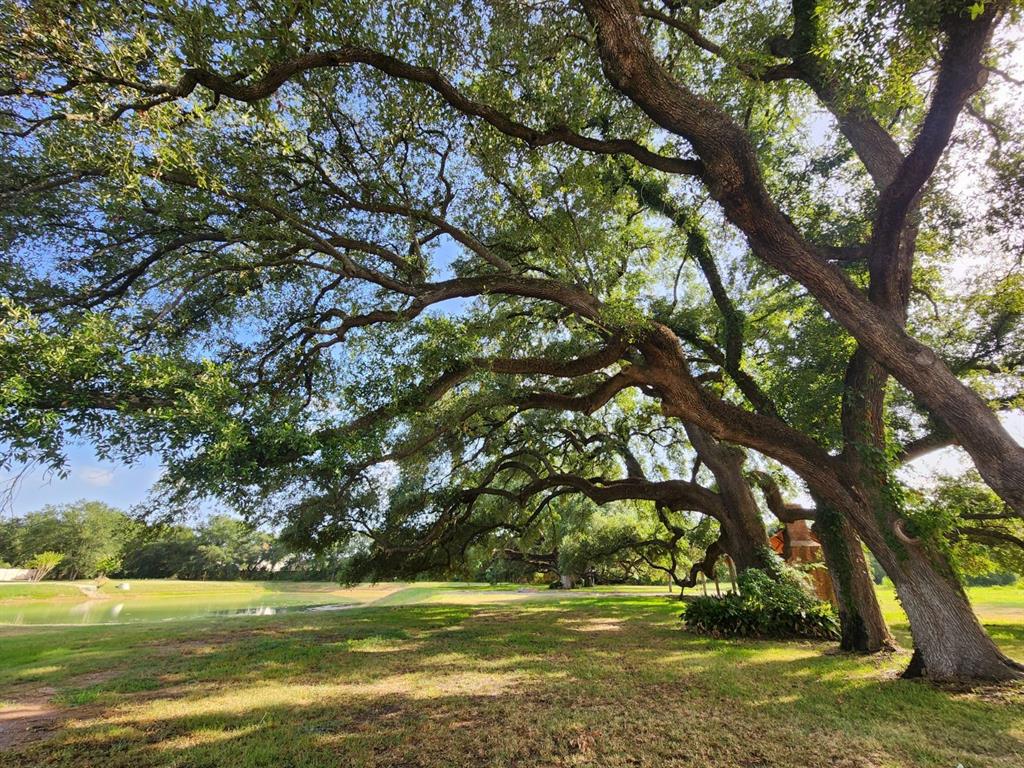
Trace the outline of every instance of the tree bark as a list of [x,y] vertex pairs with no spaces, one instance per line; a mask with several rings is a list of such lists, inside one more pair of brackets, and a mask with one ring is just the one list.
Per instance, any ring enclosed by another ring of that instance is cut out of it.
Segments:
[[895,649],[896,645],[882,614],[859,540],[849,523],[835,510],[819,500],[817,504],[816,519],[813,529],[820,542],[835,594],[841,629],[840,646],[842,650],[864,653],[873,653]]
[[842,650],[869,653],[892,649],[896,646],[882,614],[863,553],[861,543],[849,522],[824,500],[820,494],[814,494],[815,509],[807,509],[785,503],[779,488],[769,474],[752,473],[752,478],[762,488],[770,510],[782,523],[798,519],[815,520],[813,530],[821,545],[841,625],[841,645]]
[[[843,515],[890,575],[907,611],[917,647],[926,657],[951,658],[941,647],[945,632],[928,625],[934,618],[942,622],[942,615],[934,616],[926,598],[919,610],[914,606],[921,599],[920,590],[903,588],[903,558],[916,558],[914,583],[931,582],[943,585],[940,590],[948,599],[946,613],[957,612],[956,625],[967,628],[950,644],[964,649],[965,664],[959,670],[945,662],[927,663],[928,675],[942,678],[969,677],[977,670],[985,671],[980,677],[1000,679],[1020,674],[996,648],[977,621],[953,573],[941,555],[908,554],[892,532],[901,518],[884,491],[888,486],[883,476],[877,483],[872,473],[857,465],[863,451],[855,450],[839,458],[830,455],[811,439],[774,420],[765,419],[710,398],[696,384],[681,353],[677,336],[660,326],[649,337],[643,353],[649,365],[643,373],[662,398],[662,412],[734,442],[740,442],[782,462],[798,473],[813,491]],[[986,663],[965,661],[976,656],[986,657]],[[931,578],[920,573],[930,568],[936,572]],[[968,654],[971,641],[977,646]]]
[[[915,657],[904,676],[921,676],[936,680],[984,679],[997,680],[1024,679],[1024,666],[1006,657],[996,646],[977,619],[962,588],[952,573],[942,573],[932,566],[926,557],[910,547],[911,555],[894,567],[895,576],[890,572],[902,604],[909,618],[915,646]],[[889,567],[883,560],[883,565],[888,571]]]
[[710,469],[716,480],[723,509],[719,522],[723,535],[723,547],[733,562],[738,574],[749,568],[767,568],[770,549],[766,530],[759,507],[748,480],[742,471],[746,457],[742,449],[719,441],[697,426],[686,424],[686,430],[692,444],[703,463]]
[[862,485],[859,491],[867,491],[871,503],[844,511],[846,518],[852,523],[894,583],[898,597],[908,617],[915,648],[915,659],[907,673],[935,680],[997,680],[1024,679],[1024,667],[1003,654],[981,626],[946,555],[925,542],[912,539],[901,529],[902,520],[882,492]]
[[[966,679],[1010,679],[1023,676],[1021,667],[1001,653],[981,626],[946,555],[925,542],[914,541],[903,532],[902,498],[898,482],[893,477],[886,444],[884,416],[887,372],[859,346],[849,363],[845,383],[842,419],[845,446],[842,460],[859,497],[870,503],[846,513],[890,577],[910,621],[916,656],[906,673],[941,680]],[[885,302],[898,317],[903,297],[893,295]]]

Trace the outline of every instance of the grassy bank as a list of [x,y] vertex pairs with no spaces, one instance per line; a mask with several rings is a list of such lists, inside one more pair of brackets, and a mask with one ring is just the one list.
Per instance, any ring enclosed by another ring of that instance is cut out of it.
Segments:
[[[524,589],[518,585],[496,585],[445,582],[385,583],[370,586],[344,587],[333,582],[269,581],[193,581],[166,579],[159,580],[109,580],[93,581],[57,582],[49,581],[38,583],[16,582],[0,583],[0,604],[19,599],[42,600],[72,599],[77,600],[87,599],[94,590],[98,595],[123,600],[156,599],[164,600],[169,599],[218,596],[255,599],[278,596],[302,598],[318,598],[344,597],[361,601],[364,597],[370,599],[400,590],[416,590],[423,594],[438,595],[455,592],[484,592],[489,593],[520,592]],[[665,590],[651,587],[618,587],[615,591],[632,590],[653,594]],[[127,585],[128,589],[121,589],[118,585]]]
[[[325,582],[247,581],[189,581],[169,580],[119,580],[25,583],[0,583],[0,603],[20,599],[48,600],[63,599],[87,600],[87,592],[95,591],[98,595],[125,600],[134,600],[151,598],[166,599],[219,596],[255,598],[277,594],[289,594],[315,596],[333,593],[340,589],[339,585]],[[118,589],[122,584],[127,584],[128,590]]]
[[[417,584],[357,588],[346,597],[366,607],[345,612],[118,626],[0,629],[0,718],[21,708],[21,723],[38,729],[7,737],[4,768],[47,766],[224,766],[247,768],[258,766],[816,766],[1018,766],[1024,763],[1024,691],[1019,687],[956,691],[894,679],[908,655],[866,659],[837,654],[830,644],[716,641],[689,635],[679,629],[678,605],[652,594],[565,595]],[[1003,592],[992,592],[980,612],[1006,650],[1024,659],[1024,610]],[[180,585],[150,584],[145,589],[173,594]],[[308,589],[347,593],[331,584]],[[895,603],[884,603],[895,619]]]
[[47,600],[59,598],[81,598],[82,592],[74,583],[60,582],[42,582],[38,583],[24,582],[0,582],[0,603],[13,600],[25,599],[32,600]]

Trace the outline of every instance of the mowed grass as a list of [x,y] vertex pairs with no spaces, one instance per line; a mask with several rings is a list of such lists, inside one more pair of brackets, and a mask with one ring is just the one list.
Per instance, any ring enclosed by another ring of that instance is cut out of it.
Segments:
[[[152,624],[59,628],[0,628],[0,702],[46,701],[59,715],[33,740],[15,744],[0,755],[3,768],[46,766],[229,766],[236,768],[307,766],[801,766],[938,766],[1024,766],[1024,688],[1017,686],[957,690],[895,679],[908,654],[866,659],[836,653],[831,644],[709,640],[680,630],[677,604],[652,591],[612,595],[541,593],[417,584],[358,587],[362,607],[351,611]],[[1024,660],[1024,604],[1003,588],[976,604],[1007,652]],[[896,620],[897,605],[882,601]]]
[[[131,600],[223,597],[250,600],[275,597],[298,600],[310,600],[313,604],[334,598],[345,598],[345,602],[361,602],[378,599],[381,595],[401,591],[411,594],[413,590],[424,597],[437,598],[450,593],[483,592],[490,594],[534,592],[538,589],[509,584],[493,585],[478,583],[444,582],[390,583],[345,587],[329,582],[259,581],[190,581],[169,579],[157,580],[122,580],[62,582],[0,582],[0,604],[25,599],[45,601],[69,599],[80,601],[88,597],[85,590],[122,601]],[[615,592],[627,590],[654,593],[664,590],[648,587],[614,587]],[[128,586],[126,590],[118,587],[124,584]]]
[[287,610],[295,611],[315,606],[336,607],[372,604],[380,605],[446,601],[468,603],[495,602],[525,599],[538,592],[508,585],[492,588],[485,584],[423,582],[414,584],[386,583],[345,588],[333,583],[277,581],[257,582],[227,582],[149,581],[137,580],[126,583],[110,581],[100,584],[89,582],[0,585],[0,625],[61,625],[156,622],[195,619],[216,614],[221,617],[246,612],[261,615]]
[[72,583],[56,582],[42,582],[38,583],[24,582],[0,582],[0,602],[23,599],[44,600],[58,598],[80,598],[82,594],[81,590]]

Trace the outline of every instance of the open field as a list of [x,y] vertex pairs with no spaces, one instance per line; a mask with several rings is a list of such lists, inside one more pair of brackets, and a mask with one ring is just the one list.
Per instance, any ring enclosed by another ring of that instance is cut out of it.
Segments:
[[[654,590],[543,592],[431,584],[365,586],[349,590],[330,585],[276,585],[290,600],[360,605],[354,610],[148,622],[118,626],[0,627],[0,765],[7,766],[233,766],[710,766],[1018,766],[1024,764],[1024,688],[1012,687],[954,690],[895,679],[908,654],[866,659],[837,654],[829,644],[708,640],[680,631],[677,605]],[[1024,660],[1024,591],[1013,587],[971,591],[978,613],[1008,653]],[[237,589],[246,601],[271,590],[264,584],[134,583],[128,600],[196,598]],[[894,624],[902,618],[897,604],[882,590],[886,610]],[[69,594],[39,602],[77,601]]]

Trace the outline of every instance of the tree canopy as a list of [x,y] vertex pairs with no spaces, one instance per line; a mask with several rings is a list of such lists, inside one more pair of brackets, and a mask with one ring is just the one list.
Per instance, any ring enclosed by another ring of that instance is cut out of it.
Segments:
[[817,518],[856,559],[861,537],[901,591],[925,668],[935,677],[1017,675],[972,616],[946,549],[920,521],[897,474],[900,462],[936,446],[960,444],[1011,517],[1024,514],[1024,452],[1000,424],[997,412],[1020,404],[1020,142],[1015,45],[1019,32],[1016,3],[918,0],[734,3],[615,0],[404,3],[81,2],[69,16],[63,3],[7,1],[0,12],[3,239],[2,427],[6,463],[36,461],[60,469],[68,439],[88,439],[106,456],[161,452],[170,502],[214,494],[254,517],[267,516],[328,545],[355,534],[377,536],[383,555],[413,556],[380,533],[415,528],[424,554],[464,504],[402,505],[424,494],[459,502],[508,444],[494,438],[529,426],[528,412],[569,415],[654,408],[649,419],[682,426],[713,455],[743,445],[771,472],[792,471],[815,499]]

